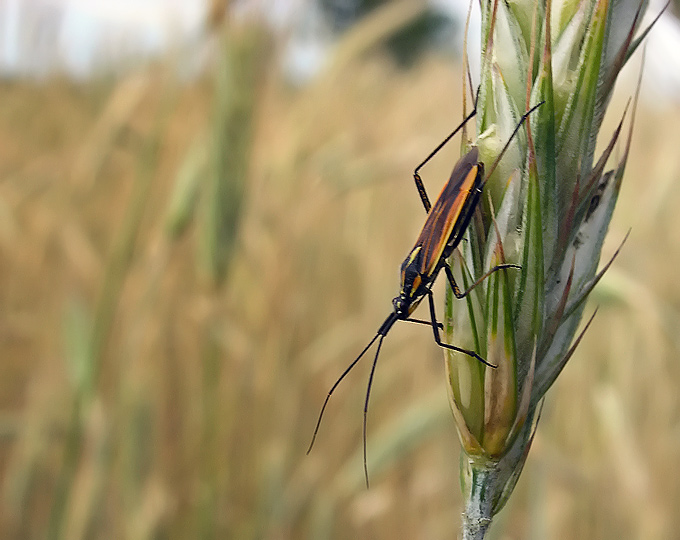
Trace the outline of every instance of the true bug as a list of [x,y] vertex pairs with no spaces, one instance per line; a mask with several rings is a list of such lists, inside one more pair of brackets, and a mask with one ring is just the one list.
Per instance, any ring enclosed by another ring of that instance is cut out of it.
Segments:
[[[462,299],[492,273],[505,268],[520,268],[516,265],[504,264],[493,267],[462,293],[459,289],[447,260],[460,243],[480,200],[484,185],[504,154],[518,130],[529,115],[543,103],[542,102],[527,111],[522,117],[486,176],[484,176],[484,165],[479,159],[478,147],[474,147],[457,162],[448,181],[432,207],[419,173],[420,169],[477,113],[475,108],[456,129],[443,140],[414,171],[414,181],[428,216],[413,249],[401,265],[401,288],[398,296],[393,299],[393,310],[384,321],[373,338],[338,378],[329,391],[321,409],[307,454],[312,450],[325,409],[331,396],[337,387],[360,360],[377,339],[378,344],[368,381],[363,414],[363,461],[367,487],[368,477],[366,454],[366,432],[368,405],[377,361],[384,338],[398,320],[431,325],[435,341],[440,347],[463,353],[476,359],[488,366],[495,367],[474,351],[443,343],[439,332],[442,326],[436,318],[432,287],[441,270],[444,270],[456,298]],[[411,319],[411,315],[426,295],[429,303],[430,321]]]

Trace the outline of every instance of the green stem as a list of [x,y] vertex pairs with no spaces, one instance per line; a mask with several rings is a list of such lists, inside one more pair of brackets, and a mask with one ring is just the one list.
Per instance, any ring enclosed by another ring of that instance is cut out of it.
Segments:
[[493,502],[498,473],[497,468],[476,464],[469,458],[465,457],[469,462],[470,479],[466,486],[469,491],[466,495],[466,505],[462,520],[462,540],[483,540],[491,523],[493,515]]

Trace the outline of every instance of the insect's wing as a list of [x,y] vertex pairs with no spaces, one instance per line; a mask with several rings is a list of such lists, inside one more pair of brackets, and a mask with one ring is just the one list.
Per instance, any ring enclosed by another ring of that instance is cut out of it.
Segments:
[[455,244],[459,242],[479,199],[479,193],[478,189],[481,184],[483,165],[478,162],[478,149],[474,146],[468,153],[459,160],[454,169],[449,180],[440,193],[429,214],[415,246],[421,246],[422,250],[420,259],[421,263],[420,274],[430,276],[435,270],[447,245]]

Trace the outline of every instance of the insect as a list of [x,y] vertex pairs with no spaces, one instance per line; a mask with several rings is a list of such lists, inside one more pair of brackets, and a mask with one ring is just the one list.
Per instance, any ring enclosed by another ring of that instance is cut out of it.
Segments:
[[[491,274],[502,269],[520,267],[510,264],[503,264],[493,267],[472,284],[467,290],[461,291],[456,283],[447,259],[459,245],[481,198],[484,186],[526,118],[543,103],[543,101],[526,112],[521,118],[512,134],[486,176],[484,174],[484,164],[480,161],[478,148],[474,147],[456,163],[449,179],[435,202],[432,206],[418,171],[477,113],[475,108],[455,130],[444,139],[414,171],[414,180],[422,202],[428,215],[414,246],[401,266],[401,285],[399,295],[392,300],[393,309],[379,328],[376,334],[351,364],[343,372],[330,389],[322,406],[307,454],[313,448],[326,407],[333,392],[374,343],[378,342],[368,381],[363,413],[363,462],[367,488],[369,484],[366,454],[366,430],[369,399],[378,358],[384,338],[398,320],[402,320],[431,326],[436,344],[443,348],[459,352],[474,358],[490,367],[496,368],[474,351],[442,342],[440,334],[441,324],[437,321],[432,287],[440,272],[444,270],[456,298],[462,299]],[[428,300],[430,321],[411,318],[412,314],[426,296]]]

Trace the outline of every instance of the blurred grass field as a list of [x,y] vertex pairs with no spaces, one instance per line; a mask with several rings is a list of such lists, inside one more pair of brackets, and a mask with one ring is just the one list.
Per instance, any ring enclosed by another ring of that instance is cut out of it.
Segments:
[[[399,267],[425,217],[411,178],[413,169],[461,118],[460,67],[447,58],[428,55],[409,70],[401,70],[357,29],[341,44],[334,63],[312,84],[300,90],[286,85],[276,66],[276,49],[262,30],[234,32],[223,38],[216,70],[193,82],[178,82],[169,62],[80,86],[63,80],[35,83],[3,81],[0,85],[0,494],[0,538],[129,539],[453,538],[459,528],[458,444],[447,402],[442,357],[426,327],[399,324],[385,342],[371,400],[368,431],[370,490],[364,488],[361,461],[361,420],[368,364],[358,369],[334,395],[312,454],[305,456],[320,405],[333,381],[376,331],[397,291]],[[680,539],[680,474],[679,346],[680,312],[680,227],[678,107],[651,109],[642,99],[624,186],[604,252],[610,256],[632,227],[624,249],[591,298],[601,309],[577,352],[549,395],[524,476],[494,532],[495,538]],[[429,190],[436,194],[459,154],[455,143],[422,172]],[[603,130],[606,140],[634,89],[621,89]]]

